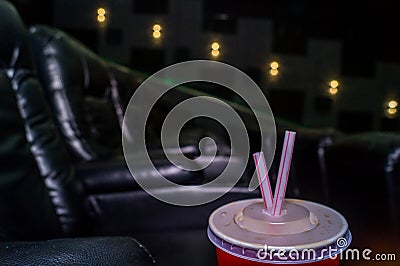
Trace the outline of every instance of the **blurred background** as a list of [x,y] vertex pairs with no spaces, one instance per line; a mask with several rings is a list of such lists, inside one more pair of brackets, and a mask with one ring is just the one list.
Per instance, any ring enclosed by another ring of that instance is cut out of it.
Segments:
[[[342,1],[270,0],[223,1],[200,0],[39,0],[12,0],[27,27],[41,23],[58,28],[74,37],[103,58],[129,67],[133,73],[118,72],[129,81],[126,86],[122,79],[120,90],[134,88],[149,75],[169,65],[188,60],[209,59],[227,63],[247,73],[259,86],[268,99],[275,117],[278,131],[278,152],[282,144],[284,130],[291,129],[298,132],[291,170],[291,183],[287,195],[324,203],[343,213],[351,226],[355,247],[372,249],[377,252],[393,252],[400,239],[400,91],[400,42],[397,38],[398,11],[393,0],[365,1],[356,4]],[[97,160],[101,165],[105,157],[113,162],[115,154],[120,155],[121,132],[107,88],[111,79],[107,74],[117,70],[95,57],[87,79],[93,78],[89,91],[80,92],[87,86],[75,86],[76,92],[87,108],[75,112],[85,114],[78,122],[91,125],[88,139],[93,140],[93,157],[78,158],[85,164]],[[129,221],[137,221],[137,217],[129,216],[133,201],[126,197],[124,189],[116,202],[112,200],[104,215],[102,208],[96,215],[107,220],[111,232],[121,234],[123,230],[143,241],[158,255],[173,259],[175,253],[165,249],[159,239],[164,239],[170,245],[170,235],[184,237],[176,244],[186,247],[189,238],[196,251],[214,252],[204,233],[205,224],[181,234],[180,224],[188,225],[181,215],[170,215],[180,218],[170,220],[175,231],[164,230],[168,237],[154,237],[153,231],[134,226]],[[148,142],[158,148],[158,135],[166,114],[183,98],[198,95],[189,89],[181,90],[177,86],[176,94],[165,96],[166,104],[152,110],[153,126],[148,131],[156,134]],[[83,64],[73,62],[78,68],[68,68],[70,54],[81,54],[90,59],[89,53],[78,48],[69,54],[63,41],[57,47],[55,54],[66,82],[77,80],[83,84],[83,79],[75,74],[84,72]],[[219,174],[231,152],[227,136],[222,126],[213,136],[217,136],[220,161],[195,177],[206,183]],[[190,82],[185,85],[242,105],[244,101],[227,88],[209,83]],[[186,129],[196,129],[179,139],[188,140],[187,147],[196,146],[192,156],[197,156],[197,139],[216,128],[218,123],[209,119],[207,123],[185,124]],[[251,151],[260,151],[259,127],[254,128],[255,118],[241,106],[235,105],[251,134]],[[276,180],[279,152],[270,170],[271,181]],[[42,60],[48,55],[38,48],[34,56]],[[107,167],[97,171],[110,180]],[[366,261],[349,261],[347,265],[365,265]],[[45,68],[41,76],[52,76],[58,76]],[[255,163],[249,160],[247,168],[251,174]],[[114,221],[125,221],[125,229],[120,225],[116,227]],[[136,200],[139,208],[152,209]],[[50,90],[55,87],[51,84],[41,82]],[[49,35],[50,40],[57,40],[57,35]],[[155,213],[149,212],[148,216],[152,221]],[[248,181],[246,172],[243,179],[243,185]],[[182,177],[171,170],[171,176]],[[186,253],[186,257],[192,260],[192,253]],[[199,211],[200,217],[206,217],[205,212]],[[57,119],[62,118],[52,108]],[[197,221],[197,216],[185,215]],[[199,257],[208,258],[199,253]]]
[[[151,74],[164,67],[178,62],[195,59],[213,59],[233,65],[248,74],[264,91],[276,116],[309,127],[333,127],[345,133],[355,133],[369,131],[396,131],[400,129],[398,111],[400,80],[400,60],[399,43],[396,39],[396,9],[392,0],[364,1],[356,5],[349,5],[348,1],[321,1],[287,0],[282,1],[262,0],[233,1],[193,0],[90,0],[81,1],[41,0],[37,1],[13,0],[16,6],[27,25],[44,24],[55,26],[75,37],[101,56],[147,74]],[[237,101],[231,92],[220,87],[208,87],[210,93]]]

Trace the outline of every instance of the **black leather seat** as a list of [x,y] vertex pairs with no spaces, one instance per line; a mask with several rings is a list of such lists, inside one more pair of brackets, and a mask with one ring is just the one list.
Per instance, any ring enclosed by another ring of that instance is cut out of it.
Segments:
[[[38,75],[51,109],[54,119],[79,173],[83,171],[82,175],[87,175],[87,169],[92,167],[90,162],[101,162],[103,168],[108,174],[112,172],[104,167],[111,164],[113,170],[118,170],[118,175],[113,175],[121,183],[129,179],[131,174],[128,170],[122,156],[121,135],[122,119],[130,98],[142,80],[136,73],[125,67],[106,60],[95,54],[77,40],[57,28],[40,25],[30,27],[30,42],[33,49]],[[161,101],[151,112],[146,138],[149,155],[153,161],[158,162],[155,167],[174,168],[174,172],[180,172],[179,177],[172,181],[181,184],[201,184],[207,182],[220,174],[226,166],[231,155],[229,146],[226,145],[223,137],[198,127],[181,132],[180,136],[182,140],[180,150],[161,147],[160,137],[155,132],[161,132],[160,127],[164,118],[165,108],[172,105],[169,101]],[[200,151],[198,147],[199,140],[206,136],[211,136],[218,144],[217,157],[205,171],[192,172],[189,176],[180,169],[167,161],[164,152],[172,154],[182,151],[186,157],[194,159],[200,155]],[[187,95],[174,94],[174,97],[187,97]]]
[[[206,237],[207,216],[217,207],[232,200],[259,196],[258,192],[250,193],[245,188],[235,188],[223,197],[213,203],[192,208],[173,206],[156,200],[140,189],[133,179],[112,170],[112,163],[86,164],[86,168],[76,175],[76,170],[54,124],[40,84],[33,70],[26,30],[16,11],[9,3],[2,1],[0,7],[2,18],[0,25],[0,34],[2,38],[0,53],[1,65],[0,88],[1,97],[0,114],[0,122],[2,126],[0,145],[0,230],[1,240],[9,242],[1,242],[0,255],[8,260],[14,258],[22,262],[49,261],[57,263],[59,259],[69,254],[76,254],[74,262],[86,264],[96,260],[90,252],[94,254],[103,253],[110,262],[120,265],[128,264],[123,255],[118,261],[113,250],[107,251],[109,243],[113,242],[120,246],[123,254],[131,253],[130,262],[154,263],[152,259],[141,245],[126,237],[134,237],[146,245],[161,265],[167,265],[171,260],[175,260],[177,265],[186,265],[195,259],[209,265],[215,264],[214,249]],[[215,189],[207,190],[193,190],[193,197],[215,193]],[[203,247],[196,250],[196,257],[184,256],[185,252],[191,250],[191,246]],[[75,246],[91,243],[80,255],[75,253]],[[41,243],[10,242],[8,241],[49,240]],[[175,172],[171,177],[177,179],[185,177],[185,173]],[[163,188],[164,193],[177,194],[174,189]],[[104,236],[104,238],[81,239],[82,237]],[[163,241],[169,244],[167,248],[157,245]],[[178,253],[178,248],[182,255],[171,257],[171,253]],[[21,250],[31,251],[19,257]],[[68,237],[63,240],[50,240],[58,237]],[[51,245],[55,253],[45,249]],[[196,175],[191,174],[189,178],[193,180]],[[174,239],[168,243],[171,233]],[[122,235],[126,238],[112,238]]]
[[155,265],[154,259],[142,245],[132,238],[126,237],[86,237],[84,238],[64,238],[41,241],[28,242],[24,241],[0,242],[0,265],[116,265]]
[[[343,134],[336,130],[329,128],[316,129],[295,127],[293,130],[297,131],[291,169],[291,177],[295,183],[298,190],[296,192],[297,196],[305,199],[321,203],[329,203],[330,197],[330,189],[328,181],[327,171],[324,159],[324,154],[325,148],[329,147],[338,138]],[[278,129],[278,146],[283,144],[284,130],[292,127],[283,127],[279,124]],[[280,158],[280,154],[276,154],[276,158]]]
[[393,247],[399,245],[400,235],[399,227],[400,221],[400,200],[399,196],[400,188],[399,184],[400,170],[400,135],[393,133],[369,132],[360,134],[347,135],[339,138],[325,150],[325,159],[328,172],[329,184],[331,191],[331,200],[329,204],[344,214],[353,228],[355,245],[361,246],[367,243],[376,250],[389,246]]
[[[138,84],[134,76],[127,73],[127,69],[120,67],[110,68],[106,62],[77,42],[64,36],[61,32],[51,27],[31,27],[29,36],[39,77],[56,123],[59,130],[73,159],[77,161],[93,161],[111,157],[115,154],[122,155],[121,144],[121,129],[124,107]],[[125,84],[125,91],[115,78],[121,79],[122,75],[129,80],[129,84]],[[119,74],[114,75],[111,69]]]
[[[87,237],[62,239],[62,237],[78,235],[84,236],[86,214],[83,210],[85,203],[82,188],[73,175],[72,168],[68,167],[68,161],[64,162],[63,151],[54,129],[42,112],[41,97],[36,97],[38,101],[28,107],[24,97],[31,94],[41,93],[39,84],[32,71],[32,64],[27,39],[27,34],[23,24],[13,6],[6,2],[0,0],[0,12],[1,16],[0,27],[1,44],[0,49],[0,122],[1,126],[0,139],[0,265],[47,265],[56,263],[63,264],[89,264],[94,261],[104,264],[125,265],[131,264],[146,265],[153,264],[153,259],[142,245],[129,237]],[[62,155],[51,157],[53,153]],[[48,241],[38,241],[52,239]]]
[[[121,139],[121,130],[123,117],[129,101],[136,89],[144,78],[127,68],[109,61],[94,53],[77,40],[59,29],[52,27],[40,25],[30,26],[30,40],[33,49],[39,77],[52,110],[55,120],[66,143],[74,158],[81,161],[91,161],[122,154]],[[156,134],[164,118],[166,103],[161,101],[151,113],[146,130],[148,146],[152,149],[159,150],[161,146],[160,137]],[[205,129],[196,128],[183,133],[182,144],[190,148],[183,149],[188,157],[199,156],[198,142],[206,133]],[[152,155],[158,154],[156,150]]]

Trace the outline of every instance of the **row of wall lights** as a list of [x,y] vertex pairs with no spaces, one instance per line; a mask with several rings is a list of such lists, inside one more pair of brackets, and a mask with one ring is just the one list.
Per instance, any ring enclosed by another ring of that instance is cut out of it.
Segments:
[[[393,116],[397,115],[398,109],[398,102],[394,100],[389,100],[386,106],[386,112],[389,116]],[[329,82],[329,94],[334,95],[338,94],[339,83],[336,79]],[[270,75],[275,76],[279,75],[279,63],[275,61],[270,63],[270,67],[269,71]],[[97,8],[97,19],[99,23],[104,23],[106,19],[106,10],[103,8]],[[211,45],[211,55],[214,57],[218,57],[220,54],[220,44],[217,42],[213,42]],[[161,33],[162,27],[158,24],[154,24],[152,29],[153,29],[152,35],[154,39],[158,39],[161,37]]]
[[[329,94],[334,95],[336,95],[338,92],[339,83],[337,80],[333,80],[329,82]],[[274,61],[270,63],[270,67],[269,72],[271,76],[277,76],[279,73],[279,63],[275,61]]]
[[[157,39],[161,38],[161,32],[162,28],[160,24],[154,24],[152,28],[153,32],[152,35],[154,39]],[[105,22],[106,19],[105,14],[106,16],[106,11],[104,8],[100,7],[97,11],[97,19],[99,23],[101,23]],[[211,49],[211,55],[214,57],[218,57],[220,54],[220,44],[217,42],[215,42],[211,44],[212,51]]]

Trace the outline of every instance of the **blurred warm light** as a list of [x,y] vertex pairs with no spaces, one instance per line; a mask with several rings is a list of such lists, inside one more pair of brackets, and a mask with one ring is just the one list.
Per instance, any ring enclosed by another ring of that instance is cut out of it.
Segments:
[[106,13],[105,9],[103,8],[98,8],[97,13],[99,15],[104,16]]
[[160,38],[161,36],[161,32],[157,31],[154,31],[153,33],[153,37],[156,39]]
[[270,66],[271,68],[276,70],[277,69],[279,68],[279,64],[275,61],[271,63]]
[[394,100],[392,100],[388,102],[388,107],[394,109],[392,108],[397,108],[398,104],[398,102]]
[[153,27],[153,38],[158,39],[161,37],[161,29],[162,29],[161,25],[157,24],[154,24]]
[[332,80],[330,83],[330,87],[333,88],[337,88],[339,86],[339,82],[336,80]]
[[218,42],[214,42],[214,44],[213,42],[211,46],[212,50],[217,50],[221,47],[220,46]]
[[153,31],[158,32],[161,30],[161,26],[158,24],[154,24],[153,27]]
[[219,56],[220,53],[219,50],[212,50],[211,53],[211,55],[215,57]]
[[105,16],[103,15],[98,15],[97,18],[98,22],[104,22],[105,20]]
[[397,113],[397,109],[395,108],[389,108],[388,107],[387,112],[389,115],[393,115]]
[[215,42],[211,44],[211,49],[212,47],[211,54],[214,58],[215,57],[219,56],[220,52],[219,50],[220,46],[221,45],[217,42]]
[[339,82],[337,80],[333,80],[330,82],[330,86],[333,88],[337,88],[339,86]]
[[101,23],[105,21],[106,17],[105,19],[106,10],[103,8],[98,8],[97,13],[98,14],[97,18],[98,22],[102,22]]
[[278,71],[279,73],[278,69],[271,69],[270,72],[271,75],[274,76],[278,75]]
[[329,89],[329,93],[332,95],[333,95],[337,94],[338,90],[337,88],[333,87]]

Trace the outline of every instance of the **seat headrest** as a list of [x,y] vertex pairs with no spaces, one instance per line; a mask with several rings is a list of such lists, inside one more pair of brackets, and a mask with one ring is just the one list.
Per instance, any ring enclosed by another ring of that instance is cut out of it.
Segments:
[[[48,65],[44,67],[46,70],[51,66],[58,66],[58,69],[51,69],[46,73],[40,73],[41,77],[48,77],[48,80],[52,80],[56,77],[62,79],[63,83],[68,86],[79,87],[81,92],[85,95],[90,96],[104,97],[105,92],[110,85],[110,78],[107,65],[103,58],[96,54],[74,37],[59,29],[50,26],[40,25],[34,25],[29,28],[31,45],[35,53],[36,61],[40,64]],[[54,84],[54,80],[50,83]]]

